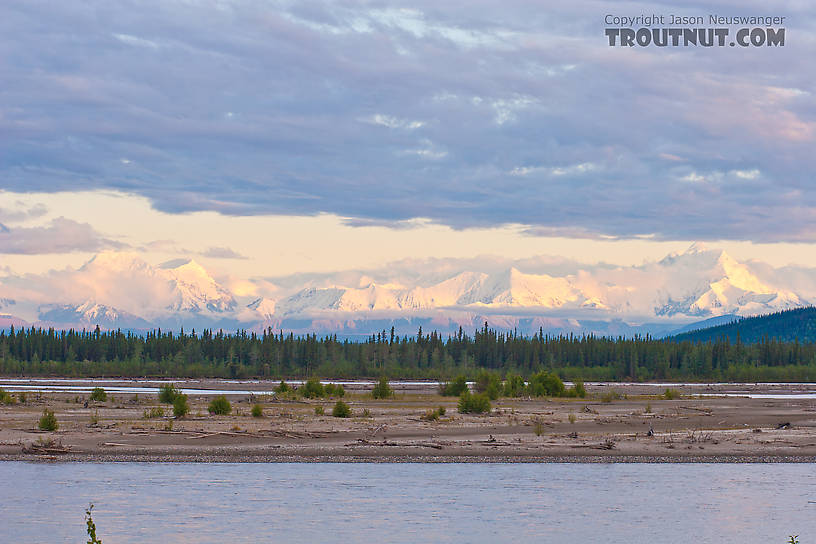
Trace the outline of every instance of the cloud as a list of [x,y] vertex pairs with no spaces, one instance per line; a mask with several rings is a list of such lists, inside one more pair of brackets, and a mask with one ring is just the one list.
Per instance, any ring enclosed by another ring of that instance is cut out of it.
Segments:
[[36,204],[28,206],[24,203],[20,202],[16,202],[13,209],[0,207],[0,223],[15,223],[38,218],[46,214],[48,210],[43,204]]
[[246,259],[249,258],[236,252],[232,249],[227,247],[210,247],[205,251],[200,253],[200,255],[205,257],[219,259]]
[[[604,44],[602,22],[608,3],[586,0],[546,7],[521,0],[444,3],[418,0],[408,10],[346,0],[289,3],[145,1],[136,7],[91,0],[87,10],[77,11],[68,4],[6,3],[0,9],[4,82],[0,129],[6,136],[0,166],[4,187],[13,191],[116,190],[148,197],[157,209],[172,213],[207,210],[229,215],[317,215],[323,213],[392,225],[419,217],[459,229],[511,224],[624,238],[653,233],[655,239],[723,239],[765,241],[809,241],[816,230],[816,193],[808,185],[816,165],[816,96],[809,92],[816,68],[801,62],[816,55],[816,40],[790,39],[784,48],[717,49],[610,48]],[[789,36],[811,36],[815,22],[806,4],[788,5]],[[733,15],[752,14],[766,5],[756,0],[722,4]],[[639,13],[668,13],[665,2],[638,3]],[[706,14],[713,6],[698,4],[693,8]],[[568,169],[591,164],[591,171]]]
[[54,219],[47,226],[10,228],[0,225],[0,254],[23,254],[27,255],[80,252],[93,252],[111,248],[118,249],[126,245],[103,237],[87,223],[81,223],[62,217]]

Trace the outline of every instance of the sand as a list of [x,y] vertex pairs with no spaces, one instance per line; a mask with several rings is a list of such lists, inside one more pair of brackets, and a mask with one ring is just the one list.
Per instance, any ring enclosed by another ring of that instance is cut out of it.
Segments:
[[[761,399],[695,396],[737,390],[764,393],[816,391],[816,386],[766,386],[690,385],[675,388],[684,396],[674,401],[659,398],[666,386],[630,385],[588,386],[588,399],[499,399],[489,415],[457,414],[456,399],[438,396],[434,385],[397,387],[394,399],[374,400],[365,391],[371,387],[348,387],[344,400],[352,407],[353,417],[345,419],[330,416],[335,400],[284,400],[231,394],[233,414],[213,417],[206,410],[212,394],[190,397],[191,414],[178,420],[170,416],[145,420],[144,411],[160,406],[156,394],[114,394],[107,402],[84,405],[88,393],[28,393],[26,402],[0,406],[0,460],[66,461],[249,462],[783,462],[816,462],[816,399]],[[55,411],[61,427],[55,432],[37,431],[37,420],[45,407]],[[195,387],[270,390],[272,383],[234,385],[211,379]],[[447,413],[437,421],[423,421],[422,414],[439,406],[445,406]],[[252,400],[263,405],[264,417],[250,417]],[[601,398],[613,389],[624,397],[607,403]],[[323,407],[327,415],[316,415],[315,407]]]

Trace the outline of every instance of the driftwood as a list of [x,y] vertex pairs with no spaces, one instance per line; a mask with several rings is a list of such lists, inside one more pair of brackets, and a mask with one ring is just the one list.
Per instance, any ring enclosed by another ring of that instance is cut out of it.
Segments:
[[72,447],[59,444],[42,444],[32,443],[31,445],[22,447],[22,452],[26,454],[37,454],[58,455],[70,453]]

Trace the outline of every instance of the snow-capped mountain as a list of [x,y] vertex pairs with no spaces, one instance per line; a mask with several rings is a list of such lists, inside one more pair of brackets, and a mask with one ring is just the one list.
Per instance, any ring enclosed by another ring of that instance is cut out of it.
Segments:
[[172,286],[172,301],[166,308],[172,311],[177,312],[231,312],[236,309],[236,303],[232,295],[212,278],[202,266],[193,260],[181,260],[164,263],[157,272],[161,276],[165,277]]
[[39,316],[40,324],[52,326],[56,328],[83,328],[88,329],[98,326],[103,329],[151,329],[151,324],[144,319],[124,311],[113,308],[109,306],[88,301],[80,305],[61,305],[47,306],[42,308]]
[[[298,280],[298,276],[255,282],[260,287],[251,295],[237,296],[196,261],[185,259],[154,266],[132,253],[101,253],[79,268],[38,275],[0,277],[0,305],[5,321],[57,326],[149,329],[158,326],[165,328],[282,328],[288,330],[366,334],[394,326],[407,332],[421,325],[426,329],[454,331],[460,326],[470,330],[488,321],[491,326],[528,332],[594,332],[598,334],[628,334],[674,330],[692,321],[726,315],[750,315],[807,305],[816,298],[816,274],[773,268],[763,263],[738,261],[724,252],[696,244],[687,250],[641,266],[621,267],[576,265],[570,273],[546,268],[546,259],[509,262],[504,266],[477,267],[469,260],[459,268],[448,260],[441,269],[419,262],[416,273],[386,269],[366,272],[345,272]],[[786,286],[785,278],[795,278],[796,289]]]
[[[678,277],[678,285],[682,285],[685,277],[687,286],[682,290],[674,289],[671,295],[667,289],[665,300],[659,300],[654,314],[671,316],[678,314],[704,317],[734,313],[743,315],[788,309],[808,305],[807,301],[792,291],[772,286],[764,282],[744,264],[740,263],[723,251],[708,250],[703,246],[696,244],[684,253],[666,257],[658,264],[674,277]],[[690,283],[694,277],[696,283]]]

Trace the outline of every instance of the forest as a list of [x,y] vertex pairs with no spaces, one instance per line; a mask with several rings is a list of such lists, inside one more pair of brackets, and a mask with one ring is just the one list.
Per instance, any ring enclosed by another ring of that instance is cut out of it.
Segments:
[[[765,334],[755,342],[744,342],[726,326],[722,335],[702,339],[691,333],[669,339],[580,336],[548,336],[542,331],[532,336],[494,330],[485,325],[470,335],[460,328],[457,334],[444,337],[436,332],[425,333],[420,328],[415,336],[396,336],[393,330],[378,333],[361,342],[338,340],[336,336],[295,335],[269,329],[261,333],[240,331],[230,332],[207,330],[189,333],[157,330],[142,334],[119,331],[63,331],[35,328],[0,331],[0,375],[52,376],[203,377],[280,379],[317,376],[324,378],[361,378],[370,377],[446,379],[456,376],[473,376],[482,369],[528,376],[543,370],[555,373],[565,380],[619,381],[676,380],[699,381],[816,381],[816,342],[782,339]],[[784,312],[767,318],[799,319]]]

